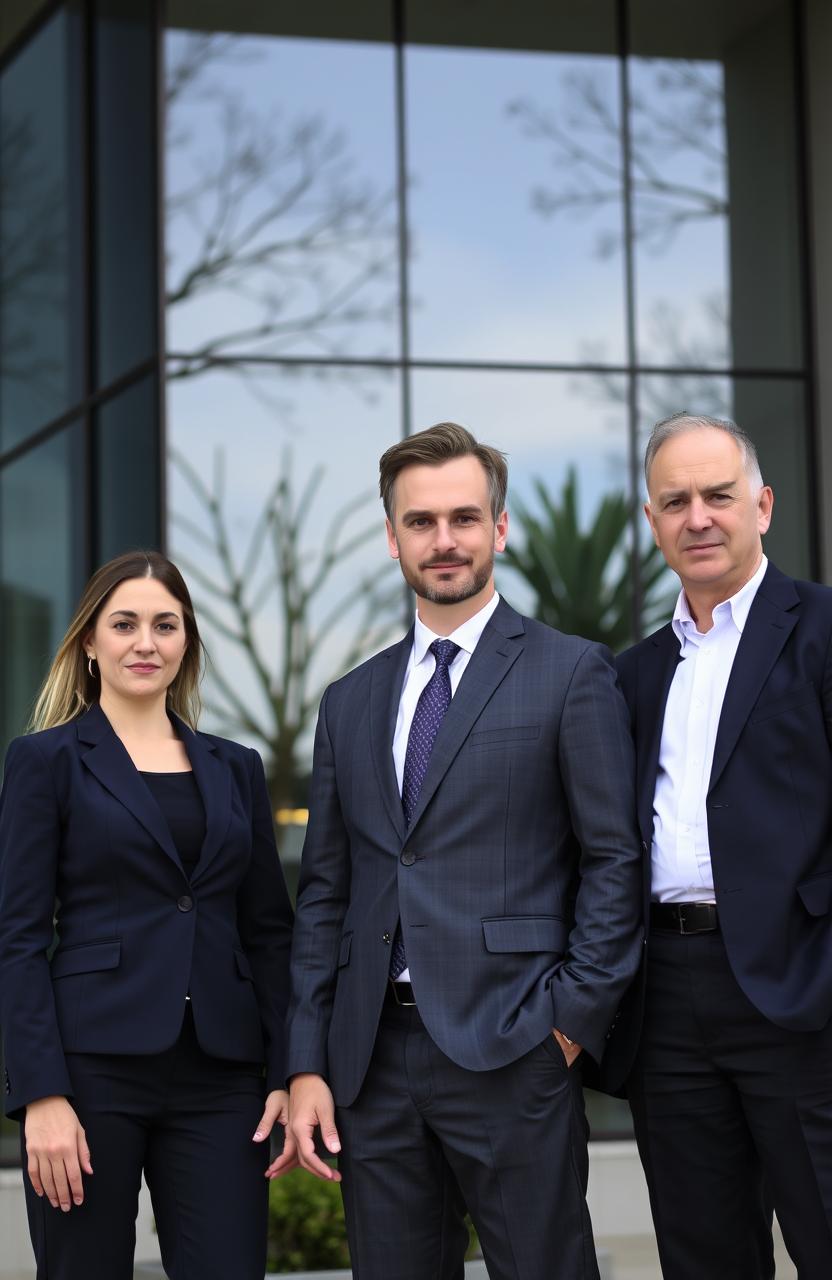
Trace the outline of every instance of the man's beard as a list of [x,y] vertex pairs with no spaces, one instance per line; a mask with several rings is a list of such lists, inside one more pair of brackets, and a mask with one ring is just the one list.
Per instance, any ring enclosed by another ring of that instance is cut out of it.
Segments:
[[428,578],[421,570],[426,566],[421,566],[415,572],[408,569],[400,563],[405,580],[418,597],[439,605],[455,605],[473,597],[483,590],[490,580],[493,572],[493,555],[482,566],[472,571],[466,579],[443,583]]

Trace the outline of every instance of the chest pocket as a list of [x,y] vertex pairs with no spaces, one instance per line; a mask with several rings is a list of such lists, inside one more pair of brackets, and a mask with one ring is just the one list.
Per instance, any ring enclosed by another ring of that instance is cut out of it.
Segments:
[[513,743],[531,743],[539,738],[541,730],[540,725],[527,725],[525,726],[508,726],[474,731],[469,735],[468,744],[471,749],[477,750],[503,746]]

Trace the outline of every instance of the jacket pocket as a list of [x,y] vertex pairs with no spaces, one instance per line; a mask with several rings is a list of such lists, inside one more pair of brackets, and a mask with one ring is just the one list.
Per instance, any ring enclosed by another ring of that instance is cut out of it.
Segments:
[[539,738],[541,730],[540,725],[528,725],[524,726],[507,726],[475,731],[469,735],[468,743],[471,748],[482,748],[514,742],[533,741]]
[[810,915],[818,917],[829,913],[832,902],[832,871],[817,875],[798,885],[797,891],[806,909]]
[[53,979],[80,974],[117,968],[120,963],[121,940],[113,940],[104,942],[81,944],[63,949],[59,947],[51,960],[51,975]]
[[550,952],[564,954],[568,933],[564,920],[555,916],[524,916],[482,919],[482,926],[486,949],[493,953],[530,952]]
[[254,978],[250,963],[244,952],[235,949],[234,953],[238,974],[243,978],[253,982]]
[[797,687],[779,697],[758,703],[753,709],[748,721],[749,725],[761,722],[806,704],[812,704],[819,705],[819,699],[814,684],[810,682]]

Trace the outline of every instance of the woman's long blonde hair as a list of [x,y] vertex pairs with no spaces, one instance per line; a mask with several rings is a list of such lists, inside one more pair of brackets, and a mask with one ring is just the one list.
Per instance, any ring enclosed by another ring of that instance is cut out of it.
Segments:
[[62,641],[36,701],[29,727],[30,732],[45,729],[74,720],[99,700],[100,684],[98,676],[90,676],[84,642],[95,626],[99,613],[114,590],[124,581],[139,578],[153,578],[166,588],[182,607],[187,643],[179,671],[167,691],[167,706],[192,727],[196,728],[201,706],[199,687],[204,663],[204,649],[199,633],[189,591],[179,570],[169,559],[155,551],[132,551],[112,559],[97,570],[86,585],[75,614]]

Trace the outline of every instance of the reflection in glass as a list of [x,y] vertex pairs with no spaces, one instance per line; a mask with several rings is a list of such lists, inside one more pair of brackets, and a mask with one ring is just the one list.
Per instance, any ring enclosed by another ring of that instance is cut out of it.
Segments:
[[79,521],[83,511],[79,472],[83,438],[79,425],[64,430],[0,471],[0,616],[2,700],[0,704],[0,752],[4,752],[9,740],[25,730],[36,694],[71,615],[79,579]]
[[407,51],[409,206],[413,251],[411,274],[413,354],[419,357],[450,357],[540,362],[621,361],[624,355],[623,275],[617,253],[622,237],[621,143],[618,104],[618,64],[614,57],[601,55],[410,47]]
[[739,423],[753,439],[759,454],[763,478],[774,489],[775,503],[772,525],[764,540],[765,553],[785,572],[802,579],[811,575],[810,512],[808,508],[809,474],[805,385],[800,379],[698,378],[699,395],[693,394],[694,382],[691,378],[643,376],[638,383],[642,407],[653,406],[643,414],[640,431],[642,452],[651,428],[658,419],[682,410],[729,418]]
[[158,417],[156,377],[148,376],[102,405],[96,414],[96,530],[94,560],[99,564],[129,549],[158,546],[160,542],[159,481],[159,444],[155,426]]
[[78,192],[71,182],[77,170],[74,94],[70,94],[71,20],[60,9],[3,72],[0,82],[0,449],[8,449],[40,426],[65,412],[78,397],[81,377],[80,292],[76,275],[80,258],[76,201]]
[[398,378],[370,369],[363,372],[362,395],[346,394],[340,385],[272,373],[273,406],[266,407],[249,398],[233,372],[215,371],[198,378],[169,384],[169,549],[191,585],[212,661],[206,684],[206,727],[250,743],[263,753],[275,809],[290,811],[305,806],[312,734],[323,687],[400,632],[403,608],[400,579],[388,555],[378,491],[378,458],[397,437]]
[[168,31],[166,38],[167,150],[167,317],[169,349],[188,353],[191,374],[202,372],[215,356],[270,355],[395,355],[398,329],[392,48],[386,45]]

